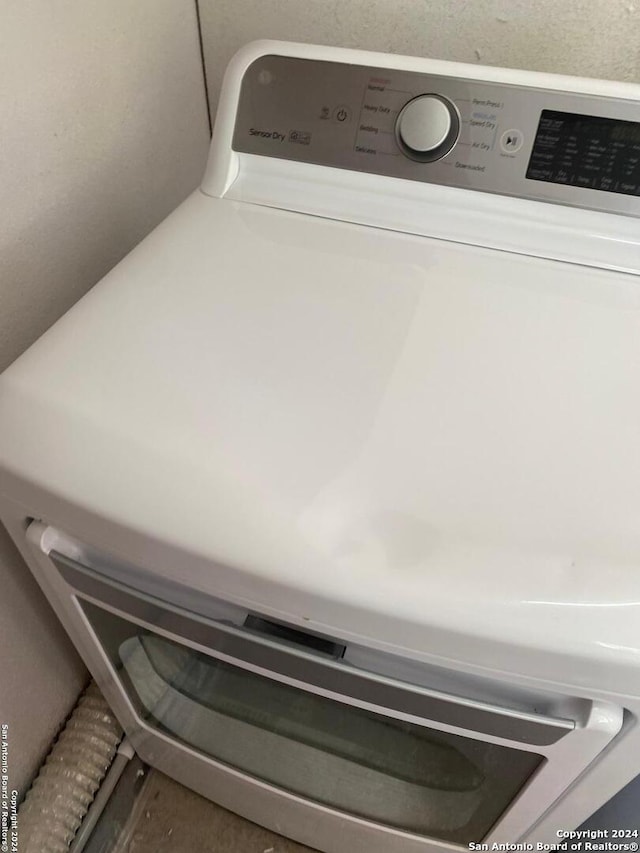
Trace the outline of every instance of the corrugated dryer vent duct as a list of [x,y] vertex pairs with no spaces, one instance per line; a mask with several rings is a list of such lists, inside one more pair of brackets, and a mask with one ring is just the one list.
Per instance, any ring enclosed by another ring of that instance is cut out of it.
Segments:
[[19,809],[18,817],[19,853],[66,853],[113,759],[122,735],[122,730],[96,684],[92,682],[79,700],[66,725],[58,737]]

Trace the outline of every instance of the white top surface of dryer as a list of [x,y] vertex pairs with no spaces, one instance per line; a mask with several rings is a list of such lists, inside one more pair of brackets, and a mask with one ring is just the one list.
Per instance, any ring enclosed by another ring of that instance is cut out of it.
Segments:
[[[326,220],[195,194],[4,374],[0,393],[0,460],[7,492],[64,528],[69,506],[146,538],[148,567],[196,588],[236,600],[256,600],[293,618],[343,627],[397,645],[432,647],[438,627],[465,640],[482,637],[524,648],[561,648],[584,657],[635,660],[640,652],[640,453],[640,291],[636,277]],[[160,556],[166,547],[202,558],[197,570]],[[118,553],[119,539],[106,534],[102,546]]]
[[264,43],[238,53],[226,77],[203,194],[197,191],[4,374],[0,382],[0,490],[6,499],[80,540],[159,576],[292,622],[387,648],[487,667],[624,690],[640,656],[640,250],[637,219],[543,203],[242,154],[231,150],[234,113],[243,73],[256,57],[269,52],[462,76],[640,100],[638,87],[312,47]]

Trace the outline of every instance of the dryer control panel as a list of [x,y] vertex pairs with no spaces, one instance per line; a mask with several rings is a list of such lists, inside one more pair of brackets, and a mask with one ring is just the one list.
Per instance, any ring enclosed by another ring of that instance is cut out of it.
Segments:
[[640,216],[640,105],[634,101],[548,90],[332,62],[268,55],[257,59],[244,74],[232,143],[235,151],[424,182],[433,183]]

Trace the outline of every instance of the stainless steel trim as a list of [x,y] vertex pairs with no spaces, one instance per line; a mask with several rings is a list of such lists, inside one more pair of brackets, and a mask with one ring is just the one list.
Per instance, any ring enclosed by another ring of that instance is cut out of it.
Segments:
[[372,705],[392,717],[394,711],[429,721],[535,746],[545,746],[555,743],[575,728],[575,721],[531,714],[450,696],[352,668],[346,663],[334,661],[250,633],[238,627],[201,618],[175,608],[168,609],[166,604],[106,578],[76,561],[53,550],[49,556],[66,582],[74,589],[130,615],[204,647],[214,656],[221,654],[243,667],[243,662],[262,669],[326,691]]

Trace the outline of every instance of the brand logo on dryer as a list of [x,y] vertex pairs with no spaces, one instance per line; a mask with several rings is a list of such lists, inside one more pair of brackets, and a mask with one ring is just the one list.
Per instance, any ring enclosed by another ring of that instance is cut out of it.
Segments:
[[267,139],[272,139],[275,141],[283,142],[285,138],[285,134],[283,134],[277,131],[268,131],[254,128],[250,128],[248,133],[252,136],[256,136]]

